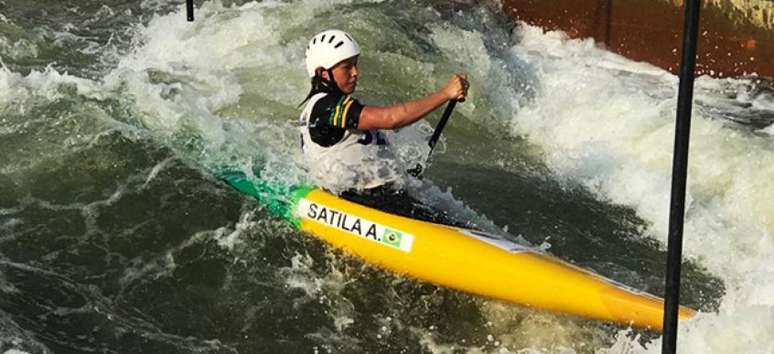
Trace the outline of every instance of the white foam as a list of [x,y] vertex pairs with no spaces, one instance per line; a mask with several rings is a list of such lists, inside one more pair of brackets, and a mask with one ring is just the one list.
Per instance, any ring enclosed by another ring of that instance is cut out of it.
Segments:
[[320,274],[313,269],[314,261],[308,254],[297,254],[291,258],[291,266],[280,268],[277,274],[287,287],[303,290],[306,296],[294,299],[297,304],[316,301],[330,308],[327,312],[331,317],[338,333],[341,334],[343,330],[353,324],[356,316],[354,307],[342,292],[347,283],[345,274],[341,272],[341,268],[346,269],[346,265],[338,261],[336,267],[330,267],[325,274]]
[[216,238],[220,246],[228,249],[233,250],[235,246],[243,243],[241,236],[250,230],[254,230],[257,224],[254,220],[255,215],[254,212],[245,212],[240,216],[240,220],[236,224],[233,230],[229,232],[225,227],[216,231]]
[[[646,235],[662,242],[666,239],[676,77],[647,64],[635,63],[594,47],[591,41],[568,41],[559,33],[543,34],[539,29],[526,27],[518,34],[523,40],[509,52],[515,68],[526,68],[518,88],[503,78],[510,75],[503,60],[485,55],[484,34],[441,26],[429,26],[432,39],[445,56],[467,62],[473,84],[470,100],[458,109],[470,119],[503,118],[520,109],[509,123],[513,134],[524,135],[543,149],[546,162],[560,178],[584,185],[602,199],[632,207],[651,224]],[[233,149],[238,156],[264,154],[264,178],[290,182],[303,181],[303,172],[295,163],[299,158],[295,134],[287,125],[296,120],[294,107],[309,87],[301,62],[307,33],[295,32],[292,28],[321,26],[315,16],[347,1],[309,1],[291,4],[269,1],[225,8],[220,2],[206,2],[197,12],[197,22],[188,24],[180,12],[156,17],[139,29],[134,52],[120,61],[116,69],[105,78],[104,90],[124,91],[134,99],[146,129],[173,137],[189,128],[204,136],[205,149]],[[774,267],[768,260],[773,248],[774,214],[774,156],[771,140],[726,128],[721,122],[697,116],[694,120],[685,247],[686,254],[723,279],[727,287],[719,314],[706,314],[682,326],[681,342],[710,342],[706,352],[723,352],[728,344],[744,353],[770,347],[774,337],[763,334],[753,342],[730,338],[731,343],[711,344],[716,325],[744,327],[744,321],[751,317],[758,326],[769,330],[774,322],[771,312],[774,287],[770,282]],[[333,283],[320,283],[301,257],[285,273],[287,286],[303,289],[310,299],[336,290],[321,290]],[[443,64],[394,53],[384,53],[380,63],[438,76]],[[46,84],[15,86],[18,81],[38,82],[0,69],[0,92],[15,96],[30,95],[33,87],[47,93]],[[398,152],[408,161],[421,159],[423,150],[407,149]],[[408,130],[395,137],[403,142],[417,141],[423,134]],[[431,77],[416,84],[421,90],[434,89],[438,83]],[[350,325],[348,310],[341,310],[337,323],[343,328]],[[639,347],[623,335],[614,348]],[[755,106],[764,109],[773,103],[766,97],[756,97]],[[380,31],[360,22],[352,25],[369,34]],[[239,238],[235,233],[221,239],[229,246]],[[43,83],[66,80],[51,74]],[[90,88],[92,84],[76,81],[76,87]],[[251,167],[254,162],[247,157],[241,163]],[[376,75],[389,75],[393,72],[376,70]],[[435,192],[440,200],[448,200],[440,191]]]
[[[252,166],[254,156],[258,155],[265,159],[261,179],[268,180],[279,177],[284,183],[306,179],[297,131],[293,127],[300,112],[295,108],[310,87],[303,66],[303,52],[307,39],[315,31],[287,33],[295,25],[308,24],[313,27],[318,13],[332,10],[337,4],[347,4],[351,1],[309,1],[292,5],[270,1],[226,8],[219,1],[205,2],[197,12],[197,22],[189,23],[178,13],[156,16],[145,26],[138,27],[135,50],[119,62],[118,67],[104,79],[110,90],[124,90],[135,102],[143,127],[174,140],[183,135],[201,136],[208,158],[213,160],[232,159],[236,156],[242,166]],[[396,152],[401,163],[394,166],[413,165],[423,161],[427,151],[423,142],[430,127],[425,124],[403,129],[398,134],[388,133],[388,139],[400,147]],[[378,174],[387,161],[380,161],[363,172]],[[415,62],[417,68],[432,69],[432,63]],[[411,60],[401,55],[385,53],[398,61]],[[345,189],[335,184],[328,187],[338,190]],[[428,85],[435,89],[436,82],[428,81]],[[344,180],[334,175],[330,180]]]
[[9,106],[13,105],[15,108],[22,109],[20,113],[24,114],[24,101],[33,98],[38,98],[52,101],[63,97],[67,94],[61,90],[62,86],[70,86],[75,88],[75,93],[83,96],[97,98],[102,98],[106,97],[97,83],[91,80],[81,78],[65,73],[61,73],[49,66],[42,71],[32,71],[26,76],[10,71],[6,66],[2,65],[0,68],[0,106]]
[[[543,33],[540,29],[526,26],[522,28],[523,41],[513,52],[530,63],[538,74],[539,94],[515,116],[511,124],[514,134],[525,135],[544,149],[547,163],[557,175],[583,185],[603,199],[633,207],[651,225],[645,234],[665,244],[667,236],[676,77],[645,64],[631,62],[594,47],[591,41],[568,40],[560,33]],[[720,353],[733,352],[765,352],[774,342],[772,304],[774,285],[768,281],[774,273],[774,265],[769,261],[774,247],[771,236],[774,232],[774,154],[771,140],[727,128],[721,121],[708,119],[696,110],[693,120],[688,187],[684,253],[724,280],[728,293],[723,297],[719,314],[708,314],[684,324],[680,338],[687,346],[707,342],[684,352]],[[715,329],[720,323],[722,328],[746,327],[752,312],[758,312],[752,319],[758,327],[768,329],[751,342],[746,336],[718,336]],[[696,89],[701,93],[701,81],[713,79],[701,78]]]
[[8,57],[15,60],[20,60],[26,58],[34,58],[38,56],[39,52],[38,46],[33,42],[27,39],[22,38],[12,42],[4,37],[0,37],[0,50]]

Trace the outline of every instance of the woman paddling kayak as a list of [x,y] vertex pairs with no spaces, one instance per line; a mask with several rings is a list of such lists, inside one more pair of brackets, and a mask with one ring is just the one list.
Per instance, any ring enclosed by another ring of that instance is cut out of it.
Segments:
[[465,74],[454,74],[443,87],[423,97],[387,106],[364,105],[351,96],[355,91],[359,77],[358,60],[361,52],[357,43],[349,33],[333,29],[317,33],[309,42],[306,52],[306,68],[311,81],[311,89],[305,100],[306,104],[300,116],[302,146],[312,183],[319,187],[338,193],[342,197],[359,203],[377,207],[381,210],[430,221],[450,223],[442,213],[436,212],[412,199],[405,190],[406,173],[396,159],[390,143],[381,130],[394,130],[413,124],[449,101],[465,101],[469,84]]

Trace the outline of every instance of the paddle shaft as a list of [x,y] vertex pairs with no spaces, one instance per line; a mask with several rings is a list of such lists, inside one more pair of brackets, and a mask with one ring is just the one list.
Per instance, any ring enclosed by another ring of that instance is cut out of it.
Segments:
[[436,144],[439,139],[442,132],[456,105],[457,100],[451,100],[447,105],[440,120],[435,129],[428,143],[430,150],[428,154],[428,160]]
[[[427,157],[426,161],[429,161],[430,157],[437,142],[456,105],[456,101],[453,100],[448,103],[442,115],[441,119],[437,125],[428,143],[430,150]],[[420,178],[423,171],[422,165],[418,163],[414,168],[408,170],[407,172],[413,176]]]

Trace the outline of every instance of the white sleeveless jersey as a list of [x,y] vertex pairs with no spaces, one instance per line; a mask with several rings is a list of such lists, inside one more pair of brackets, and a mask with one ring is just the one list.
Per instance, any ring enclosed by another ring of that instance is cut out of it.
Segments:
[[310,118],[314,105],[328,93],[319,93],[312,96],[302,112],[299,119],[302,142],[302,148],[310,174],[312,182],[318,186],[337,193],[350,189],[362,190],[377,187],[391,182],[397,184],[402,180],[403,172],[390,147],[379,131],[363,131],[355,129],[347,129],[341,140],[329,147],[323,147],[312,141],[309,131]]

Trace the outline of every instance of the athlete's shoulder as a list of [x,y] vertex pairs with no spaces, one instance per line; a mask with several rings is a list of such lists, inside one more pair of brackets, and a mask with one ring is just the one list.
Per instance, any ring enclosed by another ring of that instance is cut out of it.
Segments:
[[310,123],[322,124],[345,129],[356,129],[358,125],[360,114],[364,106],[351,96],[338,92],[331,92],[320,97],[312,103],[314,105],[311,112]]
[[335,108],[338,103],[343,100],[348,96],[340,92],[326,92],[319,94],[318,99],[314,101],[314,108],[318,110],[328,110],[332,108]]

